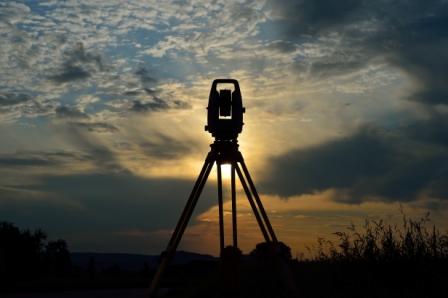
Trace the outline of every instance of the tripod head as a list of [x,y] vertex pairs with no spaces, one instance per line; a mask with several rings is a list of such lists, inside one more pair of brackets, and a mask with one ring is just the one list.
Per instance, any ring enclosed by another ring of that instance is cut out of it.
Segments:
[[[224,141],[237,140],[238,134],[242,132],[243,120],[243,113],[245,113],[245,109],[242,105],[242,98],[239,86],[238,81],[234,79],[215,79],[212,84],[209,97],[207,119],[207,125],[205,126],[205,130],[211,133],[217,140]],[[233,84],[233,91],[229,89],[218,89],[218,86],[223,84]]]

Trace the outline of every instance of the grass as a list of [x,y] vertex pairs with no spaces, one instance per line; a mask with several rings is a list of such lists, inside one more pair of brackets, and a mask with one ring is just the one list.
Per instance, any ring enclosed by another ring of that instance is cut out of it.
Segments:
[[383,220],[366,220],[362,226],[349,225],[346,230],[335,233],[336,240],[332,241],[322,238],[318,239],[311,258],[304,260],[294,260],[292,264],[295,274],[296,282],[301,292],[301,297],[385,297],[445,297],[448,290],[448,234],[440,232],[435,225],[431,223],[429,213],[418,219],[409,218],[402,212],[402,224],[394,224],[388,223]]
[[346,231],[335,232],[337,239],[336,243],[332,241],[321,238],[318,239],[317,249],[315,250],[313,260],[324,262],[338,262],[340,261],[349,262],[424,262],[440,260],[446,260],[448,257],[448,233],[439,231],[434,224],[431,224],[429,213],[418,219],[408,218],[402,211],[402,222],[401,226],[394,224],[387,223],[383,220],[366,220],[363,226],[359,228],[352,224],[348,226]]

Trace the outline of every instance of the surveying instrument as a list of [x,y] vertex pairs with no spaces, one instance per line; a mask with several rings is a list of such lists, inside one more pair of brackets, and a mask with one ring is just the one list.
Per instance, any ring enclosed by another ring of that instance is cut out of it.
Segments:
[[[242,104],[242,98],[238,81],[234,79],[217,79],[212,82],[207,109],[207,124],[204,129],[211,133],[215,139],[207,156],[195,184],[166,249],[162,254],[159,266],[149,288],[149,294],[151,298],[155,297],[160,280],[166,268],[174,256],[179,243],[190,219],[215,162],[217,166],[217,176],[220,248],[220,255],[222,259],[225,246],[224,235],[224,222],[223,199],[221,165],[230,163],[231,173],[231,195],[233,248],[237,249],[238,245],[237,228],[237,214],[235,182],[235,173],[237,174],[264,238],[266,242],[276,244],[278,241],[246,165],[242,154],[238,149],[238,134],[242,132],[244,108]],[[233,91],[229,89],[218,89],[219,85],[233,85]]]

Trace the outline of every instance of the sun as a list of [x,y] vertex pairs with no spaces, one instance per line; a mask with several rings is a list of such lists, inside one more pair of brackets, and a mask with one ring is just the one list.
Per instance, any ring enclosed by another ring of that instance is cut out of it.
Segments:
[[221,166],[222,178],[225,180],[230,180],[231,178],[231,165],[229,164],[222,164]]

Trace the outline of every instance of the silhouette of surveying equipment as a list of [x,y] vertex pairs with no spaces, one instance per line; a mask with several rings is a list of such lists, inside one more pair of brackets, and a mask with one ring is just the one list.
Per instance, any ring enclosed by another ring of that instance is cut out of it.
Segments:
[[[242,132],[243,122],[243,114],[245,113],[245,109],[242,105],[242,98],[238,82],[236,80],[228,79],[217,79],[212,83],[207,110],[208,110],[207,117],[207,124],[204,129],[208,131],[218,140],[224,141],[224,140],[237,142],[236,141],[238,134]],[[218,83],[219,85],[224,83],[230,83],[234,85],[234,91],[226,89],[217,90]]]
[[[272,227],[241,153],[238,149],[239,145],[237,141],[238,134],[242,132],[243,122],[243,116],[245,109],[242,105],[242,98],[238,81],[233,79],[215,79],[212,84],[207,110],[208,110],[207,124],[204,129],[211,133],[215,139],[214,143],[210,145],[211,149],[206,158],[204,164],[166,249],[162,254],[159,266],[151,283],[149,291],[149,297],[155,297],[160,280],[166,268],[173,257],[207,180],[215,162],[217,167],[220,250],[221,260],[225,246],[223,200],[221,164],[231,164],[231,195],[232,217],[233,248],[238,248],[236,195],[235,184],[235,171],[238,176],[264,238],[267,243],[277,243],[277,238]],[[222,84],[233,84],[235,90],[222,89],[218,91],[217,87]]]

